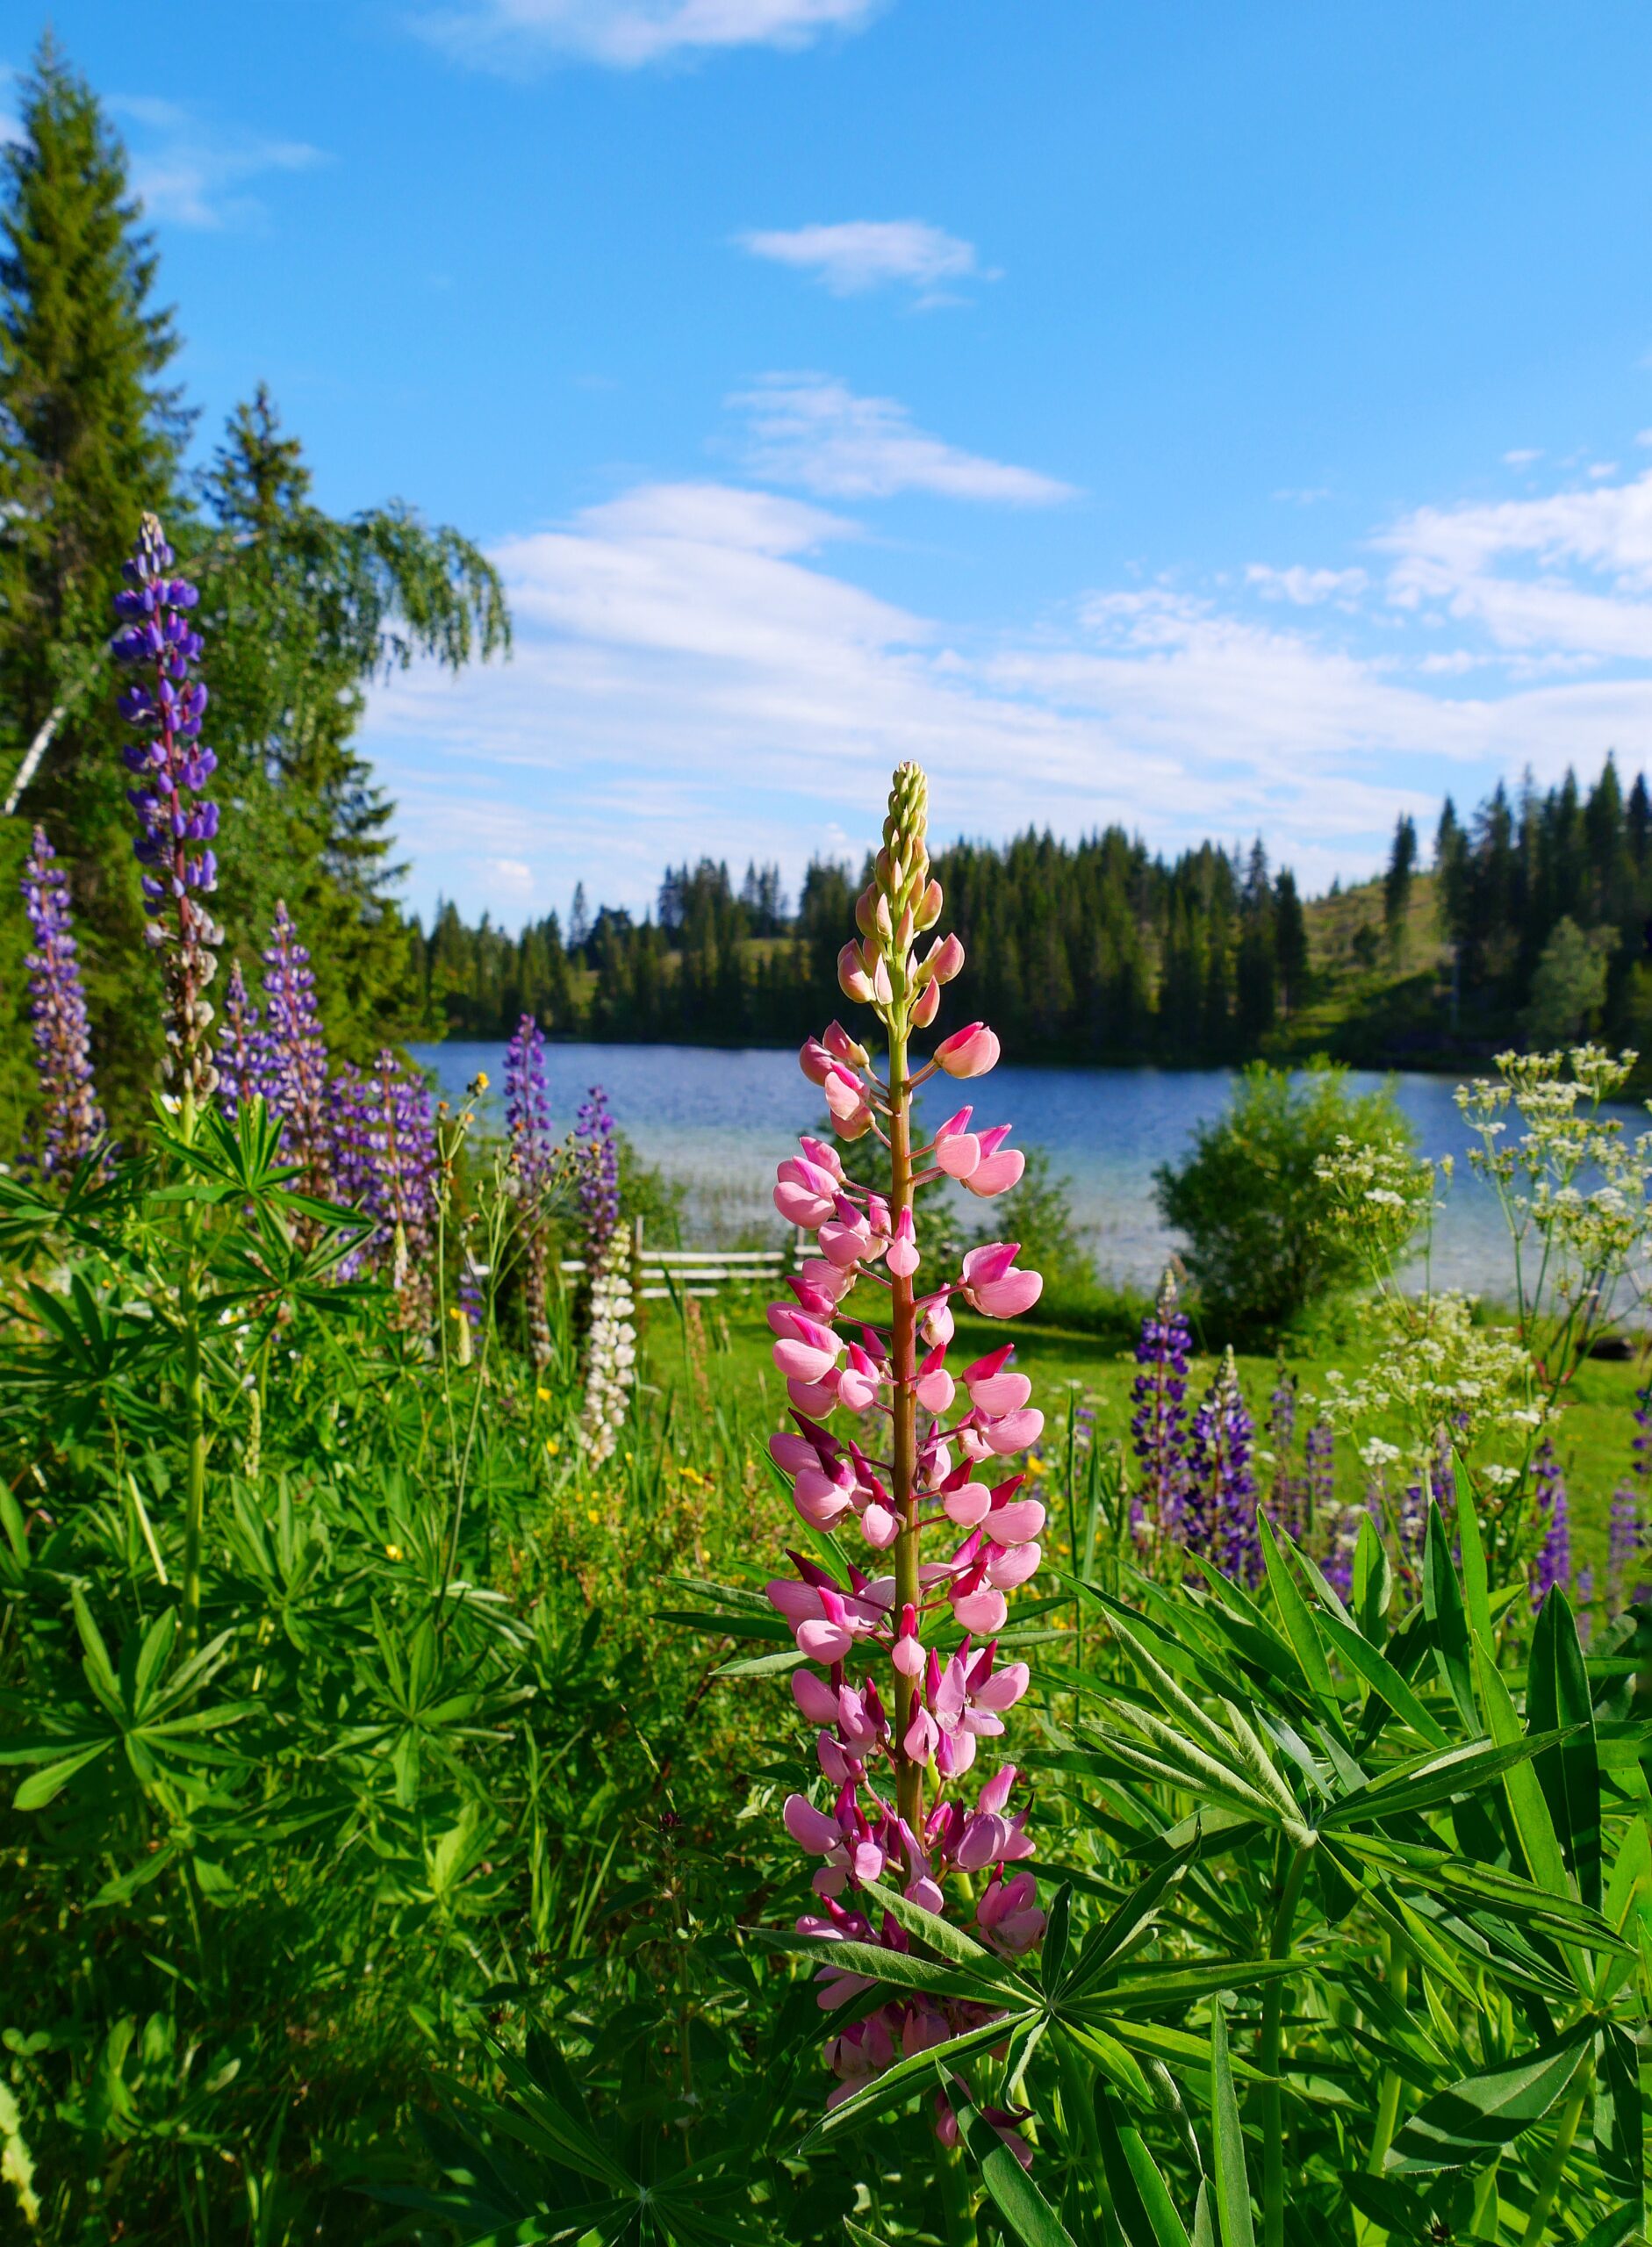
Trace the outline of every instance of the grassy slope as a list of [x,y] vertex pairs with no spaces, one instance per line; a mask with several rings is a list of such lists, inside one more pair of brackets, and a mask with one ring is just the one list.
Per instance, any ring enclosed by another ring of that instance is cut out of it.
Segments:
[[1319,1052],[1368,1065],[1449,1068],[1459,1065],[1460,1046],[1450,1028],[1451,949],[1440,940],[1433,875],[1419,872],[1413,879],[1398,957],[1390,953],[1384,926],[1383,882],[1376,879],[1306,905],[1311,982],[1308,999],[1269,1041],[1270,1058],[1292,1059]]
[[[1591,1361],[1580,1373],[1557,1442],[1571,1495],[1575,1563],[1604,1578],[1607,1516],[1612,1489],[1627,1472],[1634,1427],[1631,1414],[1637,1375],[1631,1365]],[[1128,1440],[1132,1361],[1111,1345],[1059,1326],[1019,1320],[1012,1329],[962,1320],[954,1356],[960,1363],[1014,1335],[1019,1364],[1034,1382],[1034,1400],[1045,1412],[1052,1435],[1064,1425],[1071,1383],[1095,1407],[1097,1435],[1105,1444]],[[769,1363],[769,1338],[760,1297],[731,1296],[703,1306],[715,1367],[729,1393],[769,1427],[779,1425],[786,1409],[782,1384]],[[681,1329],[670,1306],[651,1305],[644,1376],[663,1389],[681,1388],[685,1379]],[[1289,1364],[1306,1401],[1322,1389],[1330,1365],[1353,1375],[1366,1356],[1353,1346],[1330,1348],[1318,1360],[1299,1359]],[[1277,1376],[1275,1360],[1245,1356],[1238,1360],[1244,1391],[1260,1419]],[[1348,1444],[1339,1445],[1339,1497],[1358,1498],[1363,1478]],[[1189,1383],[1190,1405],[1203,1394],[1215,1368],[1209,1357],[1195,1360]],[[1309,1417],[1305,1400],[1298,1433]]]

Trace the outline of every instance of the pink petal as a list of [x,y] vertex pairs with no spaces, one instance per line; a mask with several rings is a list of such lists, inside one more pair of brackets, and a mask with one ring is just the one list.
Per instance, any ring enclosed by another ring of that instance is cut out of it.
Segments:
[[795,1792],[786,1798],[783,1809],[783,1819],[786,1830],[801,1848],[821,1856],[842,1843],[843,1836],[837,1822],[808,1802],[806,1798]]

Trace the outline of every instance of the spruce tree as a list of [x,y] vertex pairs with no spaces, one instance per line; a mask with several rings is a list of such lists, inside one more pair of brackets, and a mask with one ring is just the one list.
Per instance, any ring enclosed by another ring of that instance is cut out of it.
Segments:
[[[154,1019],[125,795],[104,651],[119,569],[146,508],[175,520],[176,485],[189,418],[163,377],[178,347],[170,313],[153,303],[157,258],[130,190],[126,159],[93,95],[47,36],[23,90],[19,136],[0,155],[0,722],[5,793],[15,787],[25,751],[57,713],[53,736],[0,845],[0,881],[11,894],[17,852],[32,821],[42,821],[71,873],[79,936],[98,1044],[99,1080],[120,1115],[147,1078]],[[0,978],[12,1006],[20,986],[17,917],[4,915]],[[16,1066],[19,1041],[6,1037],[0,1072]]]

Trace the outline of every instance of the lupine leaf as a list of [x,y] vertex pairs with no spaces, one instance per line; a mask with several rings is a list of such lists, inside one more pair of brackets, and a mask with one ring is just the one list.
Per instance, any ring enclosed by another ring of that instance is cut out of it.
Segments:
[[1359,1632],[1368,1643],[1380,1650],[1387,1638],[1385,1619],[1391,1598],[1393,1579],[1385,1544],[1368,1515],[1361,1524],[1353,1565],[1352,1593]]
[[1433,1650],[1437,1668],[1470,1734],[1479,1735],[1483,1729],[1474,1692],[1469,1631],[1461,1589],[1453,1563],[1446,1528],[1438,1501],[1431,1497],[1423,1557],[1423,1596],[1425,1614],[1433,1627]]
[[1568,1867],[1584,1904],[1598,1910],[1601,1898],[1600,1782],[1593,1731],[1593,1708],[1576,1626],[1563,1590],[1557,1584],[1549,1590],[1535,1626],[1528,1668],[1526,1713],[1529,1735],[1567,1732],[1564,1741],[1539,1753],[1533,1764]]
[[1456,1522],[1464,1597],[1470,1632],[1489,1648],[1493,1645],[1493,1629],[1485,1552],[1472,1484],[1461,1460],[1454,1461]]
[[829,1939],[778,1930],[751,1930],[745,1939],[755,1947],[808,1956],[818,1967],[861,1975],[877,1982],[978,2003],[1002,2003],[1016,1995],[1007,1971],[999,1978],[970,1971],[873,1943]]
[[964,2085],[956,2078],[944,2078],[963,2141],[980,2172],[982,2180],[1009,2232],[1025,2247],[1076,2247],[1059,2217],[990,2124],[986,2121],[968,2100]]
[[1188,2232],[1170,2200],[1164,2180],[1123,2104],[1105,2085],[1097,2085],[1095,2099],[1095,2120],[1114,2215],[1128,2247],[1190,2247]]
[[1229,2056],[1225,2014],[1218,2005],[1212,2011],[1210,2049],[1215,2195],[1223,2247],[1253,2247],[1254,2236],[1243,2134]]
[[[1569,1900],[1572,1893],[1561,1848],[1542,1790],[1528,1762],[1514,1764],[1503,1776],[1503,1785],[1518,1836],[1533,1882]],[[1476,1636],[1474,1642],[1476,1675],[1491,1736],[1498,1743],[1514,1742],[1521,1737],[1519,1721],[1505,1684],[1492,1659],[1490,1648]]]
[[1404,2174],[1459,2168],[1483,2160],[1541,2120],[1570,2084],[1594,2028],[1586,2021],[1529,2055],[1462,2080],[1427,2100],[1401,2129],[1385,2157],[1388,2170]]
[[899,2104],[933,2080],[935,2064],[957,2062],[1002,2042],[1015,2021],[1002,2014],[995,2020],[966,2031],[940,2045],[904,2058],[871,2080],[865,2087],[821,2116],[800,2143],[800,2151],[806,2151],[855,2126],[889,2105]]
[[1448,1744],[1448,1735],[1386,1656],[1356,1631],[1340,1623],[1337,1618],[1322,1612],[1319,1618],[1320,1626],[1351,1669],[1358,1672],[1373,1692],[1396,1714],[1433,1746],[1443,1748]]
[[1064,1882],[1057,1890],[1051,1903],[1039,1963],[1040,1978],[1046,1992],[1059,1984],[1065,1964],[1070,1928],[1071,1884]]
[[1634,2036],[1626,2026],[1613,2021],[1603,2027],[1597,2042],[1597,2082],[1593,2121],[1595,2152],[1610,2186],[1620,2194],[1639,2200],[1642,2193],[1644,2115],[1638,2079],[1638,2059]]
[[1335,1704],[1335,1691],[1323,1645],[1316,1629],[1312,1613],[1284,1561],[1265,1511],[1258,1510],[1257,1519],[1266,1572],[1287,1633],[1310,1685],[1325,1700]]
[[1504,1745],[1476,1745],[1454,1748],[1408,1777],[1382,1779],[1330,1807],[1318,1820],[1322,1830],[1330,1831],[1347,1825],[1405,1816],[1474,1791],[1555,1744],[1564,1735],[1551,1732]]
[[1090,1987],[1152,1914],[1166,1892],[1176,1884],[1200,1849],[1200,1836],[1196,1828],[1193,1839],[1153,1873],[1125,1898],[1109,1919],[1087,1936],[1072,1971],[1056,1993],[1064,1999],[1079,1996]]

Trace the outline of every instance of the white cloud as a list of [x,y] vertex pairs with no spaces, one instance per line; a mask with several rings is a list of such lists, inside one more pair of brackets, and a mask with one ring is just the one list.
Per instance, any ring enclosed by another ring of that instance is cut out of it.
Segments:
[[734,858],[781,856],[791,880],[833,832],[870,837],[890,766],[914,757],[931,770],[939,830],[1007,834],[1032,819],[1070,835],[1116,819],[1162,845],[1261,830],[1311,885],[1375,862],[1398,810],[1424,805],[1447,784],[1469,794],[1498,772],[1531,762],[1541,778],[1652,729],[1652,679],[1554,682],[1468,697],[1450,694],[1426,654],[1410,680],[1376,661],[1162,587],[1097,592],[1041,631],[969,643],[849,583],[829,562],[854,525],[775,496],[701,484],[645,487],[498,550],[518,621],[518,653],[510,666],[397,678],[375,693],[369,732],[428,886],[471,887],[466,909],[518,898],[500,860],[530,866],[535,898],[562,897],[578,875],[610,900],[645,906],[665,860],[707,847]]
[[1652,659],[1652,471],[1626,484],[1562,492],[1538,499],[1417,510],[1383,533],[1375,544],[1394,556],[1389,584],[1390,599],[1402,608],[1425,614],[1433,610],[1483,628],[1495,648],[1530,657],[1549,654],[1569,664]]
[[807,226],[788,231],[750,231],[736,239],[753,255],[810,273],[836,295],[855,295],[890,283],[908,283],[924,292],[922,301],[933,304],[947,300],[937,293],[941,283],[1001,277],[980,268],[973,245],[920,220],[896,220]]
[[1299,565],[1281,569],[1261,564],[1250,565],[1246,573],[1246,582],[1256,587],[1264,598],[1304,607],[1335,600],[1345,604],[1365,590],[1368,581],[1365,571],[1356,567],[1340,571],[1326,568],[1312,569]]
[[133,184],[151,219],[208,231],[256,222],[265,215],[261,202],[243,190],[247,183],[266,173],[305,171],[327,161],[323,152],[304,142],[266,136],[237,127],[218,126],[171,100],[140,96],[113,96],[107,106],[121,120],[130,140]]
[[758,390],[730,399],[749,416],[748,467],[758,476],[835,498],[881,498],[913,490],[950,498],[1037,506],[1074,497],[1074,487],[1034,470],[968,453],[914,427],[905,408],[892,399],[858,397],[836,379],[818,374],[772,375]]
[[512,69],[564,55],[621,68],[636,68],[686,54],[752,46],[786,48],[808,46],[830,32],[859,31],[879,11],[884,0],[470,0],[416,16],[414,28],[464,61],[485,68]]
[[1518,469],[1533,465],[1544,456],[1540,449],[1515,449],[1505,452],[1502,456],[1505,464]]

